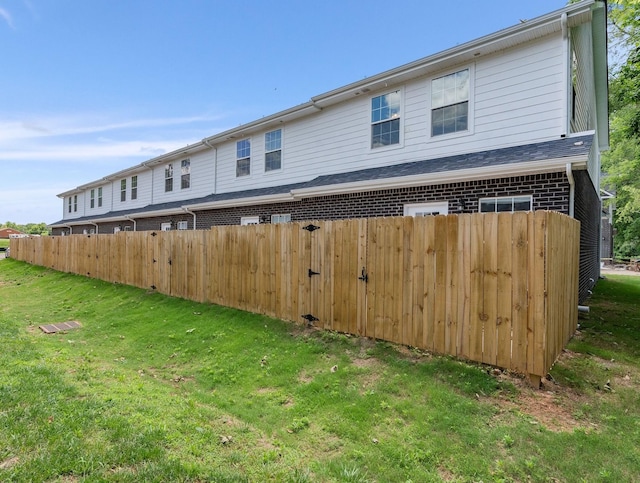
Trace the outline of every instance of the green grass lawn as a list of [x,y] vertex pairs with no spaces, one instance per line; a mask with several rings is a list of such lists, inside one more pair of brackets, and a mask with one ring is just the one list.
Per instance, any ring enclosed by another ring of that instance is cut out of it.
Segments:
[[[485,367],[370,340],[313,330],[254,314],[172,298],[143,290],[52,271],[8,259],[0,262],[0,481],[43,481],[391,482],[468,481],[638,481],[640,464],[640,310],[640,278],[620,276],[599,283],[591,302],[592,312],[581,322],[581,331],[557,363],[541,392],[527,387],[520,378]],[[81,329],[45,336],[38,325],[77,319]]]

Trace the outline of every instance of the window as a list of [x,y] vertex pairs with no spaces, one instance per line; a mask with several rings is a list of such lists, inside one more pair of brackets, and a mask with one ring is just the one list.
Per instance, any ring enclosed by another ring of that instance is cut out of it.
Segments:
[[376,148],[400,143],[400,91],[395,91],[390,93],[372,98],[371,103],[371,112],[372,134],[371,147]]
[[121,189],[121,194],[120,198],[121,202],[125,202],[126,200],[126,194],[127,186],[126,179],[122,179],[121,182],[120,191]]
[[260,223],[259,216],[251,216],[249,217],[242,217],[241,220],[241,225],[256,225]]
[[92,210],[95,206],[95,189],[91,189],[90,194],[90,207]]
[[131,179],[131,200],[136,200],[137,198],[137,176],[132,176]]
[[99,187],[98,190],[98,207],[102,207],[102,187]]
[[178,221],[177,225],[177,229],[180,230],[187,230],[188,228],[188,222],[186,221]]
[[281,169],[282,153],[281,149],[282,135],[281,129],[265,133],[265,171],[269,171]]
[[190,160],[186,159],[181,161],[181,189],[186,189],[190,187]]
[[68,212],[71,213],[72,211],[72,197],[69,197],[68,200]]
[[236,177],[246,176],[250,175],[250,140],[248,139],[237,141],[236,146],[237,151],[236,172]]
[[286,223],[291,222],[291,214],[273,214],[275,215],[271,215],[271,223],[273,224],[282,223]]
[[161,223],[161,231],[171,231],[171,223],[169,222],[165,222],[167,223]]
[[532,195],[523,195],[525,196],[504,197],[481,198],[479,201],[479,210],[481,213],[496,212],[532,211]]
[[446,215],[448,214],[448,202],[443,202],[430,203],[414,204],[410,204],[404,205],[404,216],[423,216]]
[[132,226],[130,225],[125,225],[123,228],[125,232],[133,231],[132,230]]
[[165,192],[169,192],[173,191],[173,166],[172,164],[168,164],[165,168]]
[[432,136],[436,136],[468,130],[470,77],[469,69],[465,69],[445,76],[434,79],[431,86],[431,126]]
[[78,199],[77,195],[74,195],[73,202],[74,213],[75,212],[77,212],[77,197]]

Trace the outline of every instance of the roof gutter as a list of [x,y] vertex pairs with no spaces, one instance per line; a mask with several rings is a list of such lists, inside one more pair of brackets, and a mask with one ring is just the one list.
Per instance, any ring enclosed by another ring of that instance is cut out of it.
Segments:
[[565,157],[540,161],[533,161],[499,165],[489,167],[464,169],[453,171],[446,171],[434,173],[429,173],[393,178],[385,178],[305,188],[291,190],[293,200],[319,196],[354,193],[386,189],[390,189],[471,181],[485,179],[489,177],[506,177],[539,174],[565,170],[567,163],[584,170],[587,166],[587,155],[582,155],[569,158]]
[[294,201],[294,197],[291,192],[255,197],[248,197],[231,199],[186,205],[182,208],[188,208],[192,210],[200,210],[226,208],[251,205],[256,204],[265,204],[283,202],[289,202]]

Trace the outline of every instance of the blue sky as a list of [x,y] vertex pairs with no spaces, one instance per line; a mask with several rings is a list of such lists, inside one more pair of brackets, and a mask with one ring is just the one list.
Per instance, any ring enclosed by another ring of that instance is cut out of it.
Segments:
[[287,0],[253,1],[231,0],[0,0],[0,222],[49,223],[62,219],[62,201],[55,195],[216,133],[308,101],[313,96],[415,60],[563,7],[565,0],[458,0],[450,3],[427,0],[380,1],[327,0],[320,2]]

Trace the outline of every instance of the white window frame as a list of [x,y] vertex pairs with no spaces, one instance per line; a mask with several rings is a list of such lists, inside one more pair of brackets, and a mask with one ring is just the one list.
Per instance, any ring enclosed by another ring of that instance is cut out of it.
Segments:
[[[236,142],[236,177],[246,177],[251,175],[251,138],[246,138]],[[241,173],[240,166],[241,162],[245,163],[249,166],[246,173]],[[241,142],[242,143],[247,145],[242,148],[240,146]]]
[[443,215],[447,215],[449,211],[448,204],[447,200],[442,202],[416,203],[417,204],[404,204],[404,216],[418,216]]
[[[429,110],[427,120],[428,135],[431,141],[436,141],[471,135],[474,133],[474,127],[475,85],[475,64],[471,65],[442,73],[429,79],[428,82],[428,90]],[[433,83],[437,80],[465,70],[469,70],[469,80],[467,106],[467,129],[448,133],[433,135],[432,117],[434,109],[445,107],[453,104],[448,104],[434,108],[433,105]]]
[[289,213],[287,214],[272,214],[271,217],[271,224],[286,223],[292,222],[291,221],[291,214]]
[[188,228],[188,221],[178,221],[176,227],[177,225],[177,230],[187,230]]
[[[526,198],[529,203],[529,210],[516,210],[519,211],[533,211],[533,195],[515,195],[511,196],[485,197],[478,200],[478,213],[514,212],[515,211],[513,206],[517,199],[522,202]],[[510,199],[511,205],[511,209],[509,210],[497,211],[498,201],[506,201]],[[494,211],[481,211],[483,202],[487,202],[488,201],[495,201],[496,203]]]
[[161,231],[171,231],[171,222],[163,222],[165,223],[161,223],[160,228]]
[[99,187],[98,190],[98,206],[99,208],[102,207],[102,199],[103,201],[102,192],[102,187]]
[[[372,151],[376,151],[388,149],[394,149],[403,146],[404,140],[403,132],[404,118],[404,93],[402,89],[397,89],[386,92],[370,97],[368,114],[370,126],[369,135],[369,149]],[[398,142],[390,144],[374,146],[374,137],[373,132],[375,126],[387,123],[398,119]],[[374,122],[374,112],[376,109],[374,106],[375,100],[385,96],[387,96],[398,93],[398,112],[393,114],[389,118],[377,119]]]
[[131,177],[131,200],[137,200],[138,176],[136,175]]
[[120,202],[126,202],[127,186],[127,182],[126,178],[120,180]]
[[189,189],[191,186],[190,179],[191,169],[190,163],[190,159],[182,159],[180,165],[181,163],[181,176],[180,181],[181,185],[181,189]]
[[164,191],[165,193],[170,192],[172,192],[174,187],[173,184],[174,173],[173,172],[173,165],[172,163],[168,163],[164,168],[164,178],[165,182]]
[[258,216],[249,216],[245,217],[241,217],[241,220],[240,225],[242,226],[251,225],[255,225],[260,224],[260,217]]
[[[282,170],[283,162],[283,152],[282,148],[283,142],[283,130],[279,128],[265,133],[264,138],[265,146],[264,144],[265,160],[264,169],[265,173],[273,172],[277,172]],[[267,155],[276,152],[280,152],[280,164],[278,168],[267,168]],[[278,132],[279,132],[279,142],[277,147],[269,146],[272,142],[267,140],[267,135]]]
[[91,209],[95,208],[95,189],[91,189],[90,192],[90,207]]

